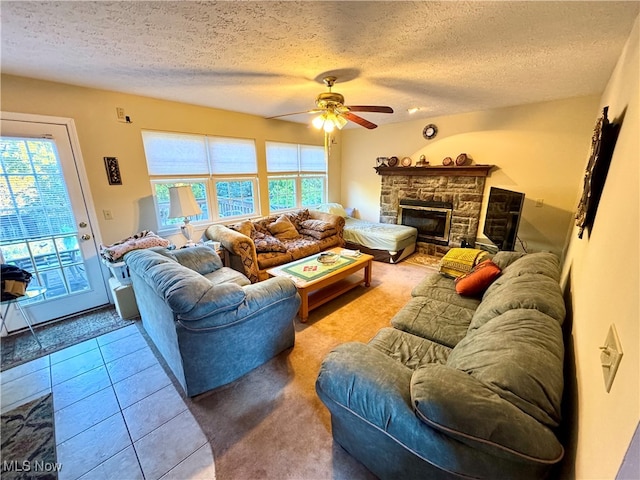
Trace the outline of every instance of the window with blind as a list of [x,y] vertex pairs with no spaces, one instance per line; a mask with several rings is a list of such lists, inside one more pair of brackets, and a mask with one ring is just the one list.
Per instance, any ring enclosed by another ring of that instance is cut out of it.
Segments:
[[266,151],[269,194],[269,208],[271,213],[289,209],[305,207],[312,207],[325,202],[327,186],[327,165],[324,148],[316,146],[282,143],[266,142]]
[[177,185],[190,185],[196,200],[203,213],[190,219],[193,223],[255,215],[259,213],[257,189],[257,164],[255,142],[249,139],[243,139],[150,131],[143,131],[142,135],[148,169],[153,189],[159,228],[166,229],[182,223],[182,218],[169,218],[169,187]]

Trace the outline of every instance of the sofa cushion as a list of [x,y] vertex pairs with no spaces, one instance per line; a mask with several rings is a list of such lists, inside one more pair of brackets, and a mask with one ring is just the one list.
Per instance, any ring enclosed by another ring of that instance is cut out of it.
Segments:
[[454,279],[445,276],[440,274],[429,274],[412,289],[411,295],[415,297],[418,296],[425,296],[433,299],[442,301],[474,311],[480,303],[480,299],[473,297],[463,297],[456,293]]
[[283,241],[288,251],[294,260],[301,259],[320,252],[320,246],[317,240],[307,237],[301,236],[297,238]]
[[463,372],[444,365],[434,363],[420,368],[413,373],[410,386],[412,403],[419,418],[428,425],[474,448],[499,456],[515,456],[523,460],[554,463],[560,460],[563,455],[563,448],[552,431],[512,404],[502,398],[473,377]]
[[282,214],[275,222],[272,223],[268,226],[270,233],[280,240],[288,240],[298,238],[300,235],[298,231],[294,225],[288,217]]
[[478,264],[468,273],[456,278],[455,283],[456,292],[461,295],[470,296],[475,296],[484,292],[501,273],[501,269],[494,263],[490,260],[485,260]]
[[211,247],[198,245],[196,246],[174,250],[170,252],[165,250],[171,257],[184,266],[202,275],[206,275],[223,267],[222,261],[216,252]]
[[256,250],[256,252],[286,252],[286,246],[277,238],[269,234],[265,234],[257,231],[254,234],[253,239]]
[[514,308],[491,319],[479,328],[470,331],[451,352],[447,361],[447,365],[470,375],[485,385],[495,393],[547,426],[557,427],[560,419],[560,406],[563,388],[563,363],[564,349],[562,331],[559,323],[553,318],[537,310]]
[[408,368],[414,370],[424,365],[432,363],[445,363],[451,350],[450,348],[415,335],[389,327],[380,330],[368,344],[370,346],[378,350],[392,358],[400,362]]
[[560,324],[564,321],[566,310],[561,290],[558,283],[553,279],[541,274],[528,274],[520,276],[513,277],[507,282],[502,282],[502,275],[489,287],[477,309],[469,326],[470,330],[477,329],[491,319],[510,310],[517,309],[534,309],[551,316]]
[[485,297],[492,294],[490,293],[501,285],[508,282],[513,278],[529,274],[537,274],[546,276],[558,282],[561,274],[559,258],[555,254],[548,252],[539,252],[528,254],[519,254],[515,252],[498,252],[492,260],[502,269],[502,273],[499,279],[488,288],[484,295]]
[[293,261],[294,259],[291,253],[287,251],[283,252],[262,252],[257,254],[257,259],[260,270],[268,269],[274,267]]
[[467,333],[474,311],[475,310],[463,307],[441,300],[424,296],[411,297],[408,302],[391,320],[392,325],[396,328],[453,348]]

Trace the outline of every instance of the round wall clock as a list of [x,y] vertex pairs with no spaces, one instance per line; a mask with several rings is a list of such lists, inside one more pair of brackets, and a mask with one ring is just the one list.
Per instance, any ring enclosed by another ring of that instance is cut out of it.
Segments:
[[434,124],[429,124],[424,127],[423,132],[423,137],[428,140],[429,140],[435,137],[437,133],[437,126]]

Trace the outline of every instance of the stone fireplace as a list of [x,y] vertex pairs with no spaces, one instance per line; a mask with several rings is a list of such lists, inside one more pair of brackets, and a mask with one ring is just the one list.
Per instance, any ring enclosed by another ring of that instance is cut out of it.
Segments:
[[[444,255],[450,248],[461,246],[463,240],[472,242],[477,235],[486,177],[492,165],[474,165],[463,167],[379,167],[375,169],[381,177],[380,223],[404,223],[418,228],[419,234],[416,250],[431,255]],[[421,232],[421,228],[414,224],[426,219],[422,228],[432,232]],[[447,226],[447,216],[449,216],[448,234],[444,230],[439,235],[439,230]],[[425,207],[432,210],[420,210],[415,207]],[[449,214],[435,209],[450,210]],[[403,221],[405,214],[409,220]]]

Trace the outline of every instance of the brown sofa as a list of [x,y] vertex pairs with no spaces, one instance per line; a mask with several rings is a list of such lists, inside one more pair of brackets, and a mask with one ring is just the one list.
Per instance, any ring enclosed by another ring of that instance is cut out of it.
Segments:
[[219,242],[229,253],[229,266],[242,273],[255,283],[269,278],[265,270],[338,246],[344,246],[343,233],[345,221],[342,216],[306,209],[300,209],[295,211],[246,221],[231,225],[213,225],[207,228],[205,235],[208,239]]

